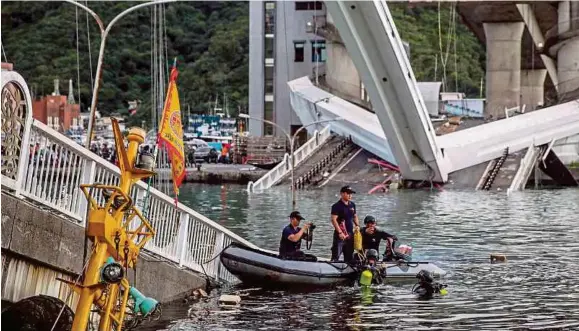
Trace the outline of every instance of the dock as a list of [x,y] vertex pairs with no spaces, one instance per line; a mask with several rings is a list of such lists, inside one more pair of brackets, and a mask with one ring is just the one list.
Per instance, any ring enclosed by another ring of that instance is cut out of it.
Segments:
[[[231,183],[238,184],[246,184],[251,181],[255,181],[263,176],[267,171],[251,165],[241,164],[220,164],[202,163],[199,169],[195,167],[188,167],[186,170],[186,175],[185,182],[215,184]],[[170,178],[170,169],[157,169],[156,171],[160,178]]]

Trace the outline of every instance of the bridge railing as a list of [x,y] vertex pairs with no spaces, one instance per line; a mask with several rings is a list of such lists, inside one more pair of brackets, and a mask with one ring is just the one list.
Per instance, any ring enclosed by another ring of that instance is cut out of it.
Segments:
[[[5,185],[8,189],[12,189],[16,196],[30,199],[63,215],[67,219],[81,226],[85,226],[85,217],[88,207],[84,196],[79,188],[80,184],[100,183],[110,185],[118,184],[120,177],[120,170],[114,165],[84,148],[65,136],[36,120],[23,121],[26,127],[22,132],[28,132],[26,139],[21,141],[21,146],[26,146],[20,154],[19,163],[10,166],[23,170],[12,176],[12,182],[21,184],[19,186]],[[174,199],[140,181],[133,188],[131,195],[137,206],[143,208],[147,199],[147,210],[143,210],[148,217],[156,232],[154,238],[145,245],[145,250],[178,264],[206,274],[210,277],[227,281],[234,281],[235,277],[219,264],[218,254],[232,242],[239,242],[252,247],[257,247],[206,217],[180,203],[175,205]],[[2,177],[3,186],[7,177],[3,170]],[[96,201],[102,202],[104,198],[100,195]]]
[[[284,178],[291,170],[291,156],[285,154],[284,159],[279,164],[264,175],[255,182],[249,182],[246,190],[250,193],[270,188]],[[303,145],[295,151],[293,156],[295,159],[294,167],[296,167],[311,155],[330,138],[331,132],[328,125],[319,132],[316,130],[311,138]]]

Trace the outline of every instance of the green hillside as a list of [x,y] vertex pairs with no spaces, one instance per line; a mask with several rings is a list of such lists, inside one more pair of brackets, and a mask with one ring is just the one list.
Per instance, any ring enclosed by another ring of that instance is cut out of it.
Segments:
[[[179,64],[179,86],[182,108],[191,107],[192,111],[206,111],[217,93],[228,96],[230,110],[246,109],[248,97],[248,38],[249,22],[247,2],[182,2],[166,5],[165,19],[167,40],[167,59],[177,57]],[[2,43],[6,57],[25,78],[37,95],[52,93],[54,77],[61,80],[60,93],[68,93],[67,79],[75,80],[75,94],[77,98],[77,57],[80,64],[80,96],[83,111],[88,107],[91,93],[91,74],[89,63],[88,31],[94,72],[100,44],[98,26],[91,16],[88,21],[85,12],[79,9],[77,16],[74,6],[63,2],[15,2],[3,1],[1,5],[2,19]],[[143,102],[137,115],[129,117],[132,123],[140,124],[143,119],[148,120],[151,100],[151,53],[152,9],[144,8],[129,14],[112,28],[106,48],[102,89],[99,95],[99,109],[105,114],[116,112],[128,116],[127,101],[138,99]],[[391,9],[401,36],[410,43],[412,64],[418,81],[426,81],[435,79],[435,59],[438,55],[437,80],[441,79],[443,71],[440,56],[446,54],[447,33],[449,25],[449,6],[445,4],[441,12],[443,52],[440,51],[438,33],[438,12],[432,9],[408,9],[405,5],[393,4]],[[484,62],[484,49],[466,28],[458,22],[456,47],[457,71],[455,65],[454,47],[450,47],[446,71],[449,90],[454,90],[456,86],[470,96],[478,97]],[[89,7],[101,16],[107,23],[117,14],[136,2],[88,2]],[[79,51],[77,52],[77,28],[79,39]]]

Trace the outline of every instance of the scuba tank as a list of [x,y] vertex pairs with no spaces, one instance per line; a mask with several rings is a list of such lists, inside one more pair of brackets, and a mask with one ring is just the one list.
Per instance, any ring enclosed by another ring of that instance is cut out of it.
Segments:
[[372,273],[369,269],[367,269],[361,272],[359,283],[363,286],[370,286],[372,283],[373,274]]
[[354,231],[353,238],[353,242],[354,250],[358,252],[362,252],[363,251],[362,242],[362,237],[361,233],[359,229],[357,229]]

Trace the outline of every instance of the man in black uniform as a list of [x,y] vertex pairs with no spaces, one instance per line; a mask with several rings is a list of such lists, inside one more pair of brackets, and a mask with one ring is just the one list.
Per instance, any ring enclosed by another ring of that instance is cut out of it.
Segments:
[[387,240],[387,245],[385,253],[385,260],[391,260],[393,257],[393,242],[398,240],[396,236],[380,230],[376,229],[376,219],[372,216],[369,215],[365,217],[364,222],[365,227],[361,229],[362,240],[362,244],[364,251],[368,250],[373,249],[379,252],[379,247],[381,240]]
[[356,192],[349,186],[343,186],[340,191],[341,199],[331,206],[331,219],[334,229],[333,242],[331,250],[332,256],[332,261],[337,261],[342,253],[344,254],[344,261],[349,262],[353,257],[354,250],[353,245],[353,234],[355,227],[359,227],[359,220],[356,211],[356,205],[351,201],[352,195]]
[[288,259],[298,259],[303,258],[307,255],[301,250],[301,240],[306,238],[304,234],[311,225],[311,223],[307,223],[301,228],[299,227],[300,221],[304,219],[299,211],[294,211],[289,215],[290,223],[283,229],[279,249],[279,253],[280,257]]

